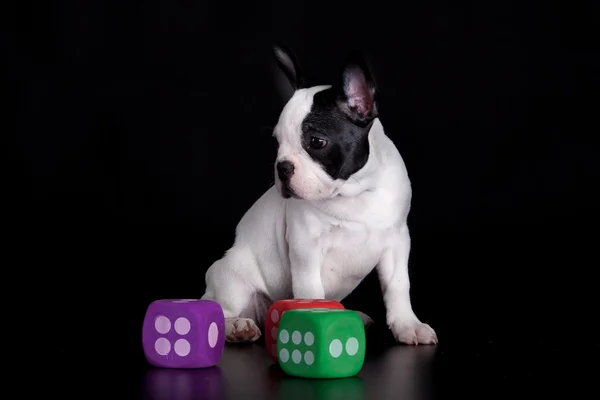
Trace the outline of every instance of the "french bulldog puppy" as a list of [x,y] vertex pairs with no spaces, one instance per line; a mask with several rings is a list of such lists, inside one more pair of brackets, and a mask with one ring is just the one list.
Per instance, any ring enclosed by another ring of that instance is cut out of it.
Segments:
[[[289,298],[331,299],[342,301],[375,267],[382,287],[388,325],[397,341],[406,344],[436,344],[438,339],[433,329],[420,321],[413,311],[409,291],[408,262],[411,242],[407,221],[411,200],[411,185],[403,159],[393,142],[386,135],[378,114],[376,85],[365,59],[359,53],[352,53],[343,65],[336,81],[327,86],[308,86],[295,56],[289,50],[276,46],[274,52],[275,60],[291,84],[293,90],[272,133],[279,144],[274,164],[275,184],[262,195],[245,214],[237,226],[234,244],[223,257],[212,264],[206,274],[206,290],[202,298],[217,301],[223,308],[226,319],[226,337],[228,342],[252,342],[260,337],[267,309],[273,301]],[[366,326],[372,321],[368,316],[360,314]]]

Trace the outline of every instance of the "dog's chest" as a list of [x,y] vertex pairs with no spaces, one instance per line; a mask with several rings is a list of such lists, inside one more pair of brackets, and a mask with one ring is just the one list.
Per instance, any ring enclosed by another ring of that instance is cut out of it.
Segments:
[[379,261],[390,236],[390,229],[373,229],[364,224],[352,223],[332,224],[324,233],[321,239],[323,244],[323,261],[321,269],[321,275],[325,291],[329,298],[343,298],[350,292],[369,274]]

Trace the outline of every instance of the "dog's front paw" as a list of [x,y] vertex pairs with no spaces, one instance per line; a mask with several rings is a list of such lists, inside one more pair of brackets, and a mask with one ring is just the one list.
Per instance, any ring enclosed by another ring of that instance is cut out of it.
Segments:
[[253,320],[248,318],[225,318],[225,331],[226,341],[232,343],[254,342],[260,338],[261,332]]
[[399,321],[391,324],[390,328],[396,340],[399,342],[411,345],[426,344],[438,344],[438,339],[434,330],[427,324],[416,321]]

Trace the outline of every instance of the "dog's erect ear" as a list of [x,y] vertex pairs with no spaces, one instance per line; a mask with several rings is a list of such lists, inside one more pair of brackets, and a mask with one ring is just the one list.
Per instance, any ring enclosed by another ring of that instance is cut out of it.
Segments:
[[[282,96],[287,101],[292,96],[295,91],[304,87],[304,77],[299,63],[291,50],[281,45],[273,45],[273,54],[279,71],[276,71],[276,82],[277,88]],[[282,72],[286,79],[282,79],[281,74]]]
[[356,123],[365,124],[369,123],[378,116],[376,97],[377,93],[376,84],[366,61],[360,53],[356,51],[350,54],[345,63],[341,75],[341,79],[338,85],[339,96],[338,105],[346,115],[347,115]]
[[273,51],[277,64],[287,78],[294,90],[296,90],[304,87],[302,72],[296,57],[290,49],[280,45],[273,45]]

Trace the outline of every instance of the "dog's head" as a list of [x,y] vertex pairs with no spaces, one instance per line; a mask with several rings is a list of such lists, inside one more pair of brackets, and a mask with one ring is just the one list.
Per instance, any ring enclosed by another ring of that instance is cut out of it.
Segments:
[[343,65],[335,82],[330,86],[308,86],[295,56],[288,50],[276,45],[274,49],[275,61],[293,88],[292,93],[281,113],[273,134],[278,143],[278,150],[275,166],[275,181],[278,189],[284,198],[294,197],[310,200],[322,200],[334,197],[341,185],[363,167],[369,159],[369,132],[373,122],[378,115],[376,100],[376,87],[371,73],[364,59],[357,53],[352,53]]

